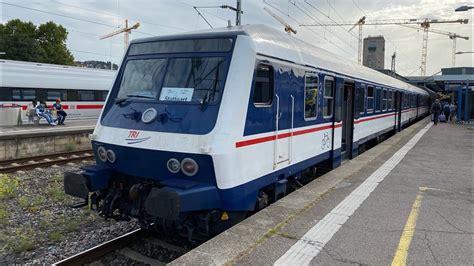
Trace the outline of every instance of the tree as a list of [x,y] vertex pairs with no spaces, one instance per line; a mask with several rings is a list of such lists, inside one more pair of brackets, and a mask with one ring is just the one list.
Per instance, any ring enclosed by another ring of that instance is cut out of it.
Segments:
[[6,24],[0,24],[0,51],[5,52],[4,58],[14,60],[70,65],[74,65],[74,58],[66,46],[66,42],[68,33],[65,28],[52,22],[48,22],[37,27],[32,22],[24,22],[18,19],[8,21]]

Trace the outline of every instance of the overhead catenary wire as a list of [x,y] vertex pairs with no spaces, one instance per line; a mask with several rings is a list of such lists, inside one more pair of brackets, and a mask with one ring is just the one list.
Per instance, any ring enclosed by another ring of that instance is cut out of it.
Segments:
[[[295,4],[297,3],[292,3],[294,7],[317,23],[321,23],[320,21],[311,14],[307,12],[300,7]],[[339,49],[344,52],[351,57],[354,55],[352,53],[347,51],[341,47],[337,45],[330,40],[323,36],[323,38],[330,42],[332,44]],[[332,34],[338,39],[342,41],[344,41],[343,39],[336,34],[335,34],[330,31],[328,31]],[[314,30],[309,28],[310,27],[304,27],[306,28],[314,33],[316,32]],[[348,46],[352,48],[353,48],[350,44],[344,43]],[[301,23],[299,22],[300,24],[298,25],[301,25]]]
[[349,30],[348,30],[341,25],[329,16],[316,7],[312,4],[310,3],[306,0],[304,0],[305,3],[318,12],[329,19],[334,23],[337,25],[352,36],[353,37],[357,39],[358,39],[358,36],[357,36],[352,32]]
[[[147,20],[143,20],[142,18],[138,19],[139,18],[120,16],[120,15],[105,11],[95,10],[97,9],[86,8],[74,5],[67,3],[60,2],[56,0],[54,2],[64,6],[67,6],[87,11],[92,12],[99,14],[107,15],[113,17],[117,19],[117,21],[121,23],[121,19],[128,19],[138,21],[143,24],[147,24],[159,27],[161,27],[180,30],[188,30],[188,29],[180,27],[168,25],[161,24],[153,22],[151,22]],[[118,3],[118,7],[119,5],[119,1]]]
[[[411,65],[418,65],[418,63],[415,63],[411,57],[405,55],[397,46],[395,42],[391,38],[387,38],[386,34],[380,29],[376,27],[376,31],[378,31],[383,37],[384,35],[384,39],[393,46],[394,50],[394,51],[398,53],[397,57],[399,58],[401,57],[405,59],[411,63]],[[353,5],[365,16],[368,16],[366,12],[357,4],[355,0],[352,0]],[[391,59],[390,55],[386,54],[385,57],[388,61],[391,61]],[[418,66],[415,71],[420,69],[420,67]]]
[[207,24],[212,30],[213,28],[213,26],[212,25],[198,9],[198,7],[194,6],[193,5],[194,10],[198,13],[198,17],[199,15]]
[[[119,27],[109,24],[80,18],[72,16],[57,13],[29,7],[14,4],[5,2],[0,2],[0,4],[12,6],[24,9],[43,13],[57,16],[75,20],[84,22],[103,26],[112,28],[116,29]],[[140,33],[144,35],[152,36],[156,36],[157,35],[141,31],[135,31],[136,33]]]
[[[339,49],[348,55],[352,55],[351,54],[341,47],[331,41],[324,36],[317,32],[311,29],[312,28],[305,27],[305,29],[309,31],[318,37],[318,38],[326,40],[327,42],[332,44],[335,47]],[[286,13],[279,8],[270,3],[265,0],[264,1],[264,3],[275,10],[281,14],[282,14],[291,20],[295,22],[299,25],[301,24],[301,22],[292,17],[289,13],[290,12]],[[320,39],[318,43],[322,43]]]

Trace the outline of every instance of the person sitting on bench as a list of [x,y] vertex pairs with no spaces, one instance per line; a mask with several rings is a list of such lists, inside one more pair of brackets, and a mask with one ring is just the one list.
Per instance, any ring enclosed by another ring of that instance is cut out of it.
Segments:
[[36,114],[40,117],[42,117],[46,119],[48,123],[52,126],[53,126],[57,125],[55,124],[51,114],[47,111],[46,104],[44,101],[40,101],[40,102],[35,108]]
[[64,110],[62,106],[61,101],[58,97],[53,105],[57,112],[57,117],[58,125],[64,125],[65,117],[66,119],[67,114]]

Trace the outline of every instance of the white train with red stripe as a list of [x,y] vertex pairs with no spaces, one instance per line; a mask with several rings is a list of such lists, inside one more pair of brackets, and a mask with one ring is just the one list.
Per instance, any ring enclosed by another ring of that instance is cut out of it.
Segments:
[[282,197],[309,178],[308,171],[322,164],[335,168],[344,160],[353,158],[368,145],[400,130],[405,126],[427,114],[429,95],[423,90],[355,63],[268,27],[256,25],[249,25],[194,33],[135,40],[130,44],[92,138],[97,165],[86,167],[81,173],[65,173],[65,187],[67,194],[92,200],[92,205],[107,217],[138,217],[144,226],[152,224],[206,234],[213,225],[230,224],[240,215],[260,209]]
[[0,60],[0,104],[14,104],[21,105],[24,115],[21,116],[26,120],[26,111],[32,100],[45,100],[49,106],[58,98],[61,98],[63,107],[68,114],[68,119],[83,118],[97,118],[103,106],[114,77],[117,71],[84,68],[78,67],[39,63],[7,60]]

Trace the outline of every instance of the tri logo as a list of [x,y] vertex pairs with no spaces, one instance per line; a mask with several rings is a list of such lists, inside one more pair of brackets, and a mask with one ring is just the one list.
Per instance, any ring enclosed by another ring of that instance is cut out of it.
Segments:
[[150,139],[152,137],[145,137],[139,138],[141,132],[139,131],[134,130],[130,130],[127,138],[124,139],[127,141],[127,144],[135,144],[143,142]]

